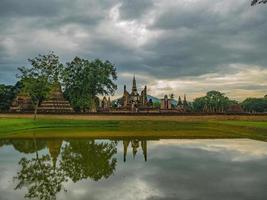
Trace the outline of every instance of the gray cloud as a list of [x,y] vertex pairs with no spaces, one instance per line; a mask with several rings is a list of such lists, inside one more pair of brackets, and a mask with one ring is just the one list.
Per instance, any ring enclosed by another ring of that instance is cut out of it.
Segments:
[[154,4],[152,0],[142,1],[144,0],[139,0],[133,1],[129,0],[125,0],[121,2],[120,11],[120,17],[127,20],[136,19],[144,17],[145,14],[154,7]]
[[[155,79],[179,79],[187,76],[198,77],[209,73],[226,74],[232,72],[232,65],[244,65],[252,68],[256,66],[267,69],[266,47],[267,43],[266,36],[267,28],[266,21],[267,15],[265,6],[250,7],[250,2],[240,0],[233,2],[229,0],[222,1],[218,0],[180,1],[140,1],[125,1],[115,0],[89,1],[81,0],[77,1],[49,0],[44,2],[29,0],[22,1],[14,0],[1,0],[0,5],[0,77],[2,83],[15,83],[16,67],[27,64],[27,58],[35,56],[40,53],[45,53],[52,50],[62,58],[62,62],[70,61],[76,55],[86,58],[97,58],[108,59],[117,66],[119,74],[128,73],[151,77],[144,82],[148,84]],[[252,88],[249,86],[239,85],[243,88]],[[236,88],[240,88],[237,83]]]

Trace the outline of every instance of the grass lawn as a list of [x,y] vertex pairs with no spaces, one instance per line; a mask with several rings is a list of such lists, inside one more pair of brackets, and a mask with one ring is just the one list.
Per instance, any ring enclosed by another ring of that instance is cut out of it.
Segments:
[[267,141],[267,120],[261,120],[256,117],[254,122],[252,117],[248,119],[244,118],[239,119],[235,118],[230,120],[216,117],[203,118],[199,117],[183,117],[179,118],[173,116],[160,118],[156,116],[145,116],[148,118],[144,118],[137,116],[134,118],[113,117],[100,119],[92,118],[88,119],[82,118],[58,117],[59,116],[41,117],[35,121],[28,117],[14,117],[0,117],[0,138],[23,138],[32,137],[33,133],[37,137],[45,138],[58,137],[94,137],[101,138],[124,137],[148,137],[171,138],[248,138]]

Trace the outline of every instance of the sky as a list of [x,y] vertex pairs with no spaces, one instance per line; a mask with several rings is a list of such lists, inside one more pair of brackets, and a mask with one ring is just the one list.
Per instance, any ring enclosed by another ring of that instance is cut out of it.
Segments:
[[113,98],[120,96],[125,83],[130,91],[133,74],[135,74],[139,90],[147,84],[149,94],[161,98],[166,94],[174,94],[176,98],[180,95],[186,94],[189,100],[205,95],[207,91],[218,90],[230,97],[240,101],[248,97],[263,97],[267,92],[267,58],[266,54],[267,38],[267,5],[250,6],[250,0],[153,0],[79,0],[75,1],[71,0],[0,0],[0,83],[13,84],[17,81],[16,76],[18,67],[29,66],[27,59],[32,58],[40,54],[46,54],[51,51],[58,55],[63,63],[70,61],[76,56],[87,59],[93,59],[98,58],[111,61],[117,67],[118,77],[117,83],[118,89]]

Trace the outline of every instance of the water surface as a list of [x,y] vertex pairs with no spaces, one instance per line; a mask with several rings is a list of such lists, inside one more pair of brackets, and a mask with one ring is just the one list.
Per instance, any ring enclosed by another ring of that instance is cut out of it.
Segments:
[[7,200],[24,199],[24,197],[50,199],[87,199],[100,200],[111,199],[126,200],[130,199],[137,200],[158,200],[165,199],[172,200],[176,199],[187,200],[191,199],[204,200],[225,199],[242,200],[246,199],[257,200],[266,199],[267,193],[267,143],[246,139],[197,139],[193,140],[181,139],[158,139],[150,140],[134,138],[113,140],[85,139],[42,139],[20,139],[0,140],[0,200]]

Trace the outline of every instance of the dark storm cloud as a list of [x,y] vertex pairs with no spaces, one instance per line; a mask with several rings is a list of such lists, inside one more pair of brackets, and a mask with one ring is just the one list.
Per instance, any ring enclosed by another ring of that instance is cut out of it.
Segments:
[[26,0],[21,1],[15,0],[1,0],[0,12],[0,16],[8,18],[9,17],[33,16],[46,16],[44,17],[54,16],[58,14],[61,8],[60,7],[60,1],[47,0],[47,1]]
[[146,13],[147,12],[153,8],[154,4],[152,0],[145,0],[147,1],[141,0],[134,0],[136,1],[128,0],[124,0],[121,2],[120,11],[120,17],[127,20],[136,19],[143,17]]
[[160,66],[181,75],[198,75],[218,71],[221,66],[233,63],[239,63],[255,65],[266,67],[266,60],[264,48],[267,44],[267,40],[263,38],[267,30],[266,21],[266,10],[260,9],[256,11],[249,8],[245,1],[236,3],[227,8],[228,1],[224,1],[226,5],[220,1],[215,1],[210,4],[204,4],[210,1],[199,1],[199,3],[179,7],[180,5],[170,8],[158,16],[157,15],[155,22],[149,27],[153,30],[160,30],[165,32],[158,39],[153,42],[147,44],[144,48],[154,53],[154,56],[146,59],[147,65]]
[[113,0],[91,1],[81,0],[77,1],[65,0],[50,0],[46,1],[26,0],[22,1],[16,0],[1,0],[0,5],[0,74],[1,82],[10,83],[15,82],[16,67],[27,64],[27,58],[46,53],[52,50],[62,58],[62,62],[70,61],[76,55],[91,59],[95,58],[108,59],[117,66],[119,74],[127,73],[150,77],[149,83],[152,79],[178,79],[186,76],[197,77],[210,73],[233,74],[232,65],[241,65],[250,68],[257,66],[263,69],[267,69],[266,45],[267,17],[266,6],[250,7],[250,1],[239,0],[234,2],[230,0],[209,0],[179,1],[165,0],[147,1]]

